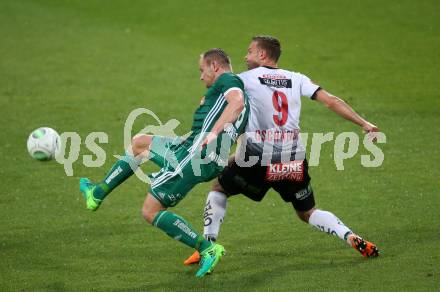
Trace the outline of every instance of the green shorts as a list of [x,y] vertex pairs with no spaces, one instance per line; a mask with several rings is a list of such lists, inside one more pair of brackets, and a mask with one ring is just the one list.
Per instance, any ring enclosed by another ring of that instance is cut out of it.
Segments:
[[170,207],[174,206],[183,199],[190,190],[198,183],[209,181],[216,177],[220,174],[224,167],[220,166],[214,162],[210,162],[206,164],[193,163],[198,154],[191,150],[192,144],[186,143],[182,143],[181,139],[159,136],[154,136],[150,148],[150,160],[162,168],[160,171],[150,176],[152,183],[150,187],[150,193],[165,207]]

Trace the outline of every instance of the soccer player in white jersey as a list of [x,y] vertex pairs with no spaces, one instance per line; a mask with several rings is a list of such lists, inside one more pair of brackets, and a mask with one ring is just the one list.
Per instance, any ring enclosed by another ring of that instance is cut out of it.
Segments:
[[[304,149],[299,141],[299,123],[301,104],[301,96],[316,100],[340,116],[362,127],[365,132],[372,134],[379,131],[377,127],[360,116],[341,99],[329,93],[314,83],[306,76],[302,74],[278,68],[278,62],[281,52],[280,42],[276,38],[269,36],[257,36],[252,39],[245,59],[249,70],[239,74],[244,83],[251,109],[249,120],[241,145],[235,156],[230,158],[229,164],[215,181],[207,198],[204,214],[204,235],[208,240],[215,241],[226,212],[227,198],[240,193],[255,201],[260,201],[271,187],[278,192],[284,201],[291,202],[300,219],[326,233],[335,235],[357,250],[366,258],[377,257],[379,252],[375,244],[367,241],[356,234],[332,213],[316,208]],[[196,252],[183,263],[187,265],[199,262],[199,254]],[[258,157],[257,163],[250,167],[252,157]]]

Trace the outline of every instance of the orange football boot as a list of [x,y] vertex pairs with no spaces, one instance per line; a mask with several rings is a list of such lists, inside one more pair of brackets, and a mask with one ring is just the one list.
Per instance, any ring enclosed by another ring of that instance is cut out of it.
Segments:
[[200,260],[200,255],[198,251],[195,251],[191,256],[184,261],[184,265],[189,265],[198,264]]
[[379,255],[379,251],[375,244],[365,240],[361,237],[357,235],[353,234],[349,236],[349,241],[350,241],[353,248],[360,252],[363,256],[367,258],[371,258],[378,257]]

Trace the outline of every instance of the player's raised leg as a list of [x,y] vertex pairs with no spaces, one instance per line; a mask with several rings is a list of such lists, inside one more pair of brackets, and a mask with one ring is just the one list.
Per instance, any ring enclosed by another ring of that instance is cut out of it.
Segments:
[[153,136],[149,135],[141,134],[133,137],[130,151],[127,152],[123,158],[115,162],[105,177],[101,182],[94,184],[87,178],[80,178],[80,191],[82,192],[86,202],[87,209],[95,211],[97,210],[101,203],[108,194],[132,175],[139,166],[143,158],[148,157],[150,145],[152,141]]
[[201,254],[201,258],[200,267],[196,275],[198,277],[202,277],[208,273],[212,272],[214,268],[217,264],[221,257],[225,252],[223,246],[211,242],[207,240],[190,226],[185,219],[167,210],[155,197],[150,194],[148,194],[142,209],[142,213],[146,221],[165,232],[167,235],[181,242],[186,245],[195,249]]
[[370,257],[375,257],[379,256],[379,251],[375,244],[365,240],[361,237],[354,233],[338,218],[331,212],[313,208],[307,211],[296,211],[300,219],[319,229],[320,231],[337,236],[338,237],[346,242],[351,246],[362,254],[362,256],[369,258]]

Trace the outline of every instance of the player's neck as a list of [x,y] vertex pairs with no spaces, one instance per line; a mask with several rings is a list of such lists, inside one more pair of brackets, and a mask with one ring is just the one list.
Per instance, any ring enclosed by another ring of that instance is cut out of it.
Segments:
[[216,79],[222,75],[222,74],[231,72],[230,70],[226,69],[220,69],[220,70],[216,72]]
[[273,69],[277,69],[278,67],[278,66],[276,62],[268,61],[266,62],[264,62],[259,66]]

